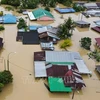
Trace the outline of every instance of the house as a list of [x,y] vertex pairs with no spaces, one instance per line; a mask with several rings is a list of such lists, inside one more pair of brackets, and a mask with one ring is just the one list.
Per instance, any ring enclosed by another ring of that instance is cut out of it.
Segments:
[[37,9],[31,12],[28,12],[28,17],[29,15],[30,20],[36,20],[49,21],[47,20],[52,21],[54,20],[54,16],[49,12],[43,9],[39,8],[40,9]]
[[80,53],[75,52],[59,51],[42,51],[40,52],[34,52],[34,65],[35,73],[35,77],[48,77],[48,85],[49,85],[48,87],[51,92],[71,92],[73,88],[74,89],[80,89],[85,86],[85,84],[81,75],[79,74],[85,74],[90,73],[88,69],[86,68],[84,63],[81,63],[79,64],[80,61],[83,61],[79,54]]
[[15,16],[11,14],[7,14],[3,16],[3,23],[6,24],[16,24],[17,23],[17,19],[16,16]]
[[93,9],[90,9],[92,10],[88,10],[83,13],[85,15],[91,16],[98,17],[100,16],[100,9],[95,9],[97,10]]
[[72,8],[57,8],[59,7],[55,8],[56,11],[62,14],[69,13],[74,13],[76,11]]
[[75,22],[77,26],[81,27],[82,28],[90,27],[90,23],[86,22],[81,20],[82,21],[77,21]]
[[85,3],[83,6],[89,10],[90,9],[99,9],[100,8],[99,3]]
[[41,41],[46,41],[44,42],[48,41],[47,42],[53,41],[51,42],[56,43],[58,42],[56,41],[60,39],[57,35],[58,28],[54,27],[41,27],[43,28],[38,28],[37,30],[39,34],[39,37]]
[[58,64],[63,65],[67,65],[69,69],[71,69],[74,63],[75,63],[75,64],[77,68],[76,69],[80,72],[78,73],[85,74],[91,74],[91,73],[88,69],[81,57],[79,53],[78,52],[74,52],[60,51],[46,51],[44,52],[34,52],[34,65],[35,73],[35,77],[47,77],[48,75],[46,71],[47,68],[51,66],[49,65],[48,67],[47,64],[50,63],[52,64],[50,65],[56,64],[56,65]]

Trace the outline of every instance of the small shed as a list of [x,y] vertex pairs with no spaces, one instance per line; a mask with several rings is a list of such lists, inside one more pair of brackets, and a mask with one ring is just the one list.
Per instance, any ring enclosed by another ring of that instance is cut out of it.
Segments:
[[80,28],[85,28],[90,27],[90,23],[86,22],[81,20],[82,21],[77,21],[75,22],[77,26],[82,27]]
[[72,8],[57,8],[59,7],[55,8],[56,11],[62,14],[67,13],[74,13],[76,11]]

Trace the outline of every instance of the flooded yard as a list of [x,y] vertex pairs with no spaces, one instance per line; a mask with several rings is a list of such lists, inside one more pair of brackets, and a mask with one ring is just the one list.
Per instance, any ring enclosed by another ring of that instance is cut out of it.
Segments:
[[[12,72],[14,80],[12,81],[14,82],[6,86],[0,94],[0,100],[35,100],[33,99],[40,100],[71,100],[72,96],[72,93],[51,93],[45,88],[44,83],[45,79],[34,79],[34,71],[33,56],[33,52],[39,51],[41,50],[40,45],[24,45],[20,42],[16,42],[17,29],[17,25],[15,24],[6,24],[5,26],[4,24],[5,30],[5,31],[0,32],[0,36],[4,38],[4,47],[2,51],[0,53],[0,70],[4,70],[5,69],[4,64],[4,58],[6,62],[8,57],[9,53],[13,52],[17,52],[16,53],[12,53],[9,57],[9,61],[10,61],[9,65],[10,67],[10,71]],[[95,38],[100,36],[97,32],[95,32],[90,28],[86,29],[88,28],[83,29],[76,27],[74,33],[73,31],[72,41],[73,45],[69,48],[67,49],[70,51],[78,51],[81,55],[85,62],[87,66],[92,72],[92,77],[91,77],[87,75],[83,75],[83,80],[85,81],[86,85],[86,87],[82,89],[79,93],[76,90],[74,100],[100,100],[100,76],[95,70],[95,65],[98,64],[98,63],[88,58],[87,53],[90,51],[85,50],[82,48],[80,46],[79,40],[83,37],[89,37],[92,39],[92,43],[91,50],[94,50]],[[61,16],[62,15],[53,10],[52,12],[53,16],[54,14],[55,20],[54,22],[47,21],[49,22],[36,22],[27,20],[30,25],[48,25],[48,24],[55,27],[64,22],[64,20],[65,19],[66,19],[71,16],[74,21],[81,20],[80,17],[81,15],[78,13],[63,14],[63,15],[64,19],[63,19],[60,18]],[[98,20],[100,19],[99,17],[94,17],[88,18],[88,19],[83,16],[83,20],[91,23],[91,27],[92,26],[94,25],[93,21]],[[4,9],[3,7],[0,7],[0,10],[3,10],[5,14],[9,12]],[[58,43],[56,46],[55,44],[55,50],[60,50],[59,45]],[[27,17],[24,15],[20,15],[24,18]],[[14,12],[10,12],[11,13],[13,13]]]

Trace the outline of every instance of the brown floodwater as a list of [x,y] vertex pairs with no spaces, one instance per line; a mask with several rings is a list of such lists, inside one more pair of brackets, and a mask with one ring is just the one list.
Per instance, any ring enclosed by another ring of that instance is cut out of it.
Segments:
[[[0,70],[4,70],[5,68],[4,60],[7,61],[7,56],[8,58],[9,53],[13,52],[17,52],[15,53],[10,54],[9,59],[10,63],[9,64],[11,73],[12,72],[14,80],[12,81],[14,82],[6,86],[0,94],[0,100],[35,100],[33,99],[40,100],[71,100],[72,94],[72,93],[66,94],[68,93],[51,93],[45,88],[44,84],[45,80],[43,79],[34,79],[34,75],[33,56],[33,52],[41,50],[40,45],[24,45],[20,42],[16,42],[17,27],[16,26],[18,25],[13,24],[9,25],[10,24],[4,25],[5,29],[5,31],[0,32],[0,36],[4,38],[4,48],[1,52],[0,50]],[[95,70],[95,65],[100,63],[98,63],[88,58],[87,53],[90,51],[85,50],[82,48],[80,46],[79,40],[83,37],[90,37],[92,40],[92,44],[91,49],[94,50],[95,38],[100,36],[97,32],[92,31],[90,28],[82,29],[77,27],[73,33],[72,40],[73,45],[69,48],[67,49],[70,51],[78,51],[81,55],[85,62],[87,66],[92,72],[92,77],[91,77],[87,75],[83,75],[83,78],[86,84],[86,87],[82,89],[79,93],[75,91],[75,95],[74,100],[99,100],[100,98],[100,80],[99,82],[100,77],[98,73]],[[66,19],[71,16],[74,21],[80,20],[80,14],[78,13],[72,14],[74,13],[68,14],[63,14],[63,15],[64,19],[61,19],[61,15],[55,11],[53,9],[52,11],[53,16],[54,14],[55,20],[54,22],[50,22],[50,21],[45,23],[44,21],[42,22],[33,22],[28,20],[28,23],[30,23],[30,25],[44,25],[49,24],[55,27],[64,22],[64,20],[65,18]],[[91,23],[91,26],[94,26],[93,21],[98,20],[100,19],[100,18],[97,17],[89,18],[88,19],[83,16],[83,20]],[[16,13],[11,11],[10,12],[6,11],[4,11],[6,10],[2,7],[0,7],[0,10],[2,10],[6,13]],[[55,45],[55,50],[62,50],[59,48],[59,44]],[[24,18],[27,16],[23,15],[19,15]]]

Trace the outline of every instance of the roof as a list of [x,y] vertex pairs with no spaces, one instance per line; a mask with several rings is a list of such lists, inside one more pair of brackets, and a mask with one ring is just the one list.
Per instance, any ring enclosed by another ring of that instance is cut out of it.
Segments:
[[91,74],[91,70],[90,72],[83,60],[74,60],[74,62],[75,62],[78,69],[81,74]]
[[40,61],[42,62],[38,61],[36,61],[34,62],[35,72],[35,77],[47,77],[45,64],[45,61]]
[[99,46],[100,46],[100,38],[95,38],[96,41]]
[[17,22],[17,18],[13,15],[11,14],[7,14],[3,16],[3,23],[7,23],[9,24],[12,23],[10,24],[15,23]]
[[72,8],[56,8],[54,9],[60,13],[74,13],[76,11]]
[[100,65],[96,65],[96,69],[100,74]]
[[43,9],[39,8],[39,9],[34,10],[36,11],[32,11],[33,14],[36,19],[38,19],[42,17],[47,16],[51,18],[54,18],[52,14],[49,12]]
[[90,28],[97,32],[100,33],[100,26],[98,26]]
[[46,58],[46,62],[74,62],[74,59],[82,59],[79,53],[78,52],[74,52],[60,51],[47,51],[45,52]]
[[82,21],[76,21],[75,23],[84,25],[85,24],[91,24],[87,22],[80,20]]
[[[41,70],[41,71],[45,72],[46,69],[47,71],[47,76],[45,76],[45,73],[44,76],[45,77],[54,75],[55,76],[57,77],[58,76],[60,77],[65,75],[69,68],[70,69],[76,69],[80,72],[78,73],[85,74],[91,74],[91,73],[88,69],[84,62],[80,56],[81,55],[77,52],[73,52],[61,51],[47,51],[43,52],[35,52],[34,55],[34,62],[37,61],[41,62],[44,61],[45,61],[45,68],[44,70],[44,66],[39,67]],[[39,65],[35,64],[35,68],[38,67],[38,66]],[[38,73],[40,72],[35,72]],[[40,75],[39,77],[41,77]],[[60,68],[62,69],[59,69]],[[43,75],[42,76],[43,78]]]
[[98,21],[94,21],[95,24],[99,26],[100,26],[100,20],[96,20]]
[[29,15],[30,20],[36,20],[36,19],[33,14],[32,12],[28,12],[28,17]]
[[95,3],[85,3],[84,6],[85,7],[88,9],[95,8],[99,8],[97,4]]
[[45,50],[47,49],[50,50],[54,50],[54,46],[52,42],[48,42],[48,43],[41,42],[40,45],[41,43],[41,48]]
[[51,92],[72,92],[72,91],[71,87],[65,87],[64,83],[63,82],[62,78],[60,78],[48,77],[48,82],[50,89]]

